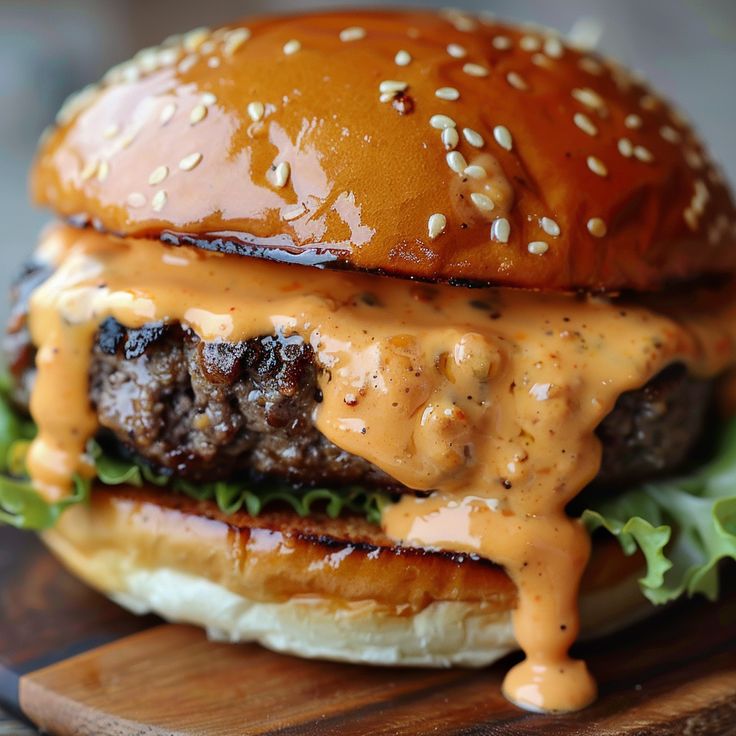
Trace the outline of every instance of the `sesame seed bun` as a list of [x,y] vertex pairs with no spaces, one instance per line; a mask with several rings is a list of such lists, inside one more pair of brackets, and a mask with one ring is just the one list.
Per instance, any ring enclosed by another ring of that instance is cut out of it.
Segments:
[[736,271],[736,214],[730,193],[691,127],[662,99],[619,65],[570,48],[552,32],[515,27],[455,12],[436,13],[380,11],[256,18],[215,32],[203,28],[144,51],[68,102],[41,147],[31,182],[36,199],[66,217],[123,235],[143,236],[290,261],[372,270],[407,277],[555,289],[650,290],[680,279]]
[[[231,641],[257,641],[270,648],[302,656],[382,665],[485,666],[517,648],[510,615],[516,604],[516,589],[502,569],[482,559],[395,546],[379,529],[359,519],[297,518],[291,513],[270,513],[254,518],[242,512],[225,518],[212,503],[194,501],[153,489],[97,488],[89,505],[71,508],[43,538],[52,550],[76,575],[136,613],[155,612],[168,620],[201,625],[215,638]],[[640,594],[636,580],[641,574],[640,560],[623,557],[617,543],[605,543],[595,547],[581,602],[585,634],[595,635],[623,627],[654,610]]]

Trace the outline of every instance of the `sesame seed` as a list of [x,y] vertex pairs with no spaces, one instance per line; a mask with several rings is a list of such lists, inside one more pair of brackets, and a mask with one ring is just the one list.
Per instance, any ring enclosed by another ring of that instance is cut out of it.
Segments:
[[645,147],[641,145],[635,146],[633,151],[634,155],[638,160],[647,163],[653,162],[654,158],[653,154]]
[[447,52],[451,57],[461,59],[459,58],[463,58],[468,54],[465,48],[459,44],[455,43],[452,43],[447,46]]
[[605,103],[602,97],[594,91],[588,88],[574,88],[571,93],[574,99],[580,102],[586,106],[599,112],[605,110]]
[[583,113],[575,113],[573,120],[576,126],[586,133],[591,136],[596,136],[598,132],[597,128],[590,119],[590,118]]
[[558,237],[561,231],[559,226],[557,222],[550,218],[546,217],[542,217],[540,221],[541,228],[545,231],[544,232],[553,237]]
[[450,127],[455,128],[456,124],[454,120],[448,116],[441,114],[434,114],[430,119],[430,123],[431,127],[441,130],[445,129]]
[[125,149],[129,147],[135,139],[138,131],[129,131],[122,136],[118,139],[117,144],[120,149]]
[[387,103],[392,101],[397,98],[396,97],[396,93],[384,93],[379,95],[379,101],[382,103]]
[[174,65],[178,59],[180,54],[180,49],[174,48],[164,49],[159,51],[158,58],[158,63],[161,68],[170,67]]
[[460,95],[459,91],[453,87],[444,87],[438,88],[435,92],[435,96],[441,99],[448,101],[454,101],[459,99]]
[[484,179],[488,176],[485,168],[479,165],[470,165],[465,168],[463,173],[467,176],[474,179]]
[[492,212],[495,208],[495,203],[486,195],[474,192],[470,194],[470,198],[474,205],[481,211],[485,213]]
[[459,137],[456,128],[449,127],[442,130],[441,137],[442,142],[446,150],[452,150],[456,148],[459,142]]
[[663,139],[671,143],[675,144],[681,142],[681,136],[679,132],[670,126],[665,125],[660,128],[660,134]]
[[151,70],[174,66],[179,58],[180,50],[178,49],[154,49],[153,58],[148,62],[151,68]]
[[507,73],[506,78],[507,82],[513,87],[519,90],[523,91],[528,89],[528,86],[525,80],[516,72],[511,72]]
[[581,57],[577,65],[583,70],[595,76],[598,76],[602,74],[604,70],[603,66],[596,60],[591,57]]
[[564,54],[564,46],[558,37],[550,36],[544,41],[544,53],[549,57],[555,59],[561,58]]
[[52,125],[47,125],[40,134],[38,142],[38,146],[45,146],[48,142],[50,138],[53,134],[56,128]]
[[199,48],[210,36],[210,29],[205,27],[200,27],[185,34],[183,38],[183,45],[186,50],[191,53],[196,52]]
[[379,88],[379,92],[382,94],[394,94],[406,90],[409,86],[406,82],[395,80],[385,80],[380,83]]
[[513,140],[510,131],[505,126],[499,125],[494,127],[493,134],[495,141],[503,148],[508,151],[512,150],[513,144]]
[[541,255],[547,252],[549,248],[549,246],[546,242],[542,241],[533,241],[528,244],[527,248],[529,253],[536,255]]
[[356,41],[365,38],[366,32],[364,28],[356,26],[351,26],[340,31],[339,37],[342,42],[349,42]]
[[617,145],[620,154],[625,157],[628,158],[632,156],[634,151],[634,148],[632,143],[629,139],[624,137],[619,140]]
[[493,222],[491,229],[491,239],[499,243],[508,243],[510,235],[510,224],[507,218],[496,218]]
[[436,213],[430,216],[428,220],[428,232],[430,239],[435,239],[444,232],[447,224],[447,220],[444,214]]
[[541,42],[536,36],[524,35],[520,40],[519,45],[521,49],[525,51],[530,52],[538,51],[541,47]]
[[97,172],[98,167],[99,163],[96,159],[90,159],[83,168],[80,173],[80,177],[82,181],[86,181],[92,178]]
[[181,74],[185,74],[189,71],[196,65],[198,58],[196,55],[192,54],[183,58],[179,64],[177,68]]
[[295,39],[291,39],[284,44],[283,49],[283,53],[286,55],[292,55],[296,53],[301,50],[301,42]]
[[217,68],[219,67],[221,63],[219,58],[213,56],[208,59],[207,64],[210,68]]
[[207,108],[205,105],[199,104],[192,111],[190,115],[190,124],[195,125],[205,119],[207,115]]
[[447,19],[452,23],[456,30],[463,32],[471,32],[477,28],[477,24],[475,20],[469,16],[456,10],[454,10],[446,14]]
[[713,165],[713,167],[709,169],[708,174],[709,181],[713,184],[718,186],[723,184],[724,182],[722,173]]
[[253,122],[259,122],[263,117],[265,113],[265,107],[263,103],[258,101],[253,101],[248,104],[247,108],[247,112],[249,116]]
[[607,226],[603,219],[594,216],[587,221],[587,229],[594,237],[601,238],[607,234]]
[[103,132],[103,137],[107,139],[114,138],[120,131],[119,125],[112,123],[105,128]]
[[488,69],[481,65],[473,63],[466,63],[463,67],[463,71],[467,74],[471,76],[478,77],[486,77],[489,73]]
[[691,202],[692,209],[699,215],[703,214],[710,198],[710,194],[706,184],[702,179],[699,179],[694,182],[695,192]]
[[586,52],[595,49],[599,44],[603,30],[603,26],[600,20],[588,17],[583,17],[576,20],[566,35],[566,38],[571,47],[581,52]]
[[305,206],[301,204],[282,213],[282,218],[287,221],[297,219],[307,212],[307,210]]
[[206,92],[201,95],[200,100],[201,104],[208,106],[214,105],[217,101],[216,96],[210,92]]
[[691,168],[695,169],[699,169],[703,167],[704,163],[702,156],[695,150],[687,148],[684,150],[684,154],[686,162]]
[[651,94],[647,94],[642,97],[639,102],[640,106],[645,110],[649,111],[653,111],[657,109],[660,104],[659,100]]
[[133,64],[138,66],[140,70],[145,73],[150,73],[158,68],[158,52],[156,48],[146,48],[138,52],[132,60]]
[[688,207],[683,212],[683,216],[688,226],[691,230],[696,231],[699,223],[697,214],[694,210]]
[[543,67],[547,67],[550,63],[550,58],[541,53],[533,53],[531,60],[535,65]]
[[223,51],[226,56],[233,56],[243,44],[250,38],[251,34],[250,30],[246,28],[239,28],[228,32],[225,38],[223,49]]
[[141,68],[131,61],[123,66],[122,73],[123,80],[130,83],[137,82],[141,77]]
[[159,212],[163,209],[167,202],[168,196],[166,190],[159,190],[152,199],[151,204],[153,211]]
[[446,154],[446,160],[449,167],[458,174],[462,174],[467,166],[467,162],[462,154],[457,151],[451,151]]
[[159,121],[162,126],[167,125],[174,116],[176,112],[177,108],[176,104],[172,102],[167,104],[163,107],[159,116]]
[[468,144],[474,147],[478,148],[482,148],[485,142],[483,138],[479,133],[472,129],[467,127],[462,129],[463,135]]
[[97,172],[97,177],[98,181],[103,182],[108,178],[110,170],[110,163],[106,160],[102,160],[99,164]]
[[642,125],[642,119],[639,115],[635,114],[628,114],[624,120],[624,124],[626,128],[633,129],[639,129]]
[[500,35],[494,37],[491,42],[493,47],[498,50],[507,50],[511,48],[513,44],[510,38],[506,36]]
[[162,164],[152,171],[149,177],[148,182],[150,185],[155,186],[163,182],[167,178],[169,171],[168,167]]
[[405,66],[409,65],[412,60],[411,55],[407,51],[402,49],[398,51],[396,55],[394,60],[396,65],[401,66]]
[[179,164],[179,168],[184,171],[189,171],[195,168],[201,161],[203,157],[201,153],[196,152],[186,156],[180,160]]
[[608,170],[604,163],[598,158],[594,156],[587,156],[587,163],[588,167],[591,171],[599,176],[604,177],[608,176]]
[[288,162],[281,162],[276,167],[274,171],[274,183],[279,188],[283,188],[287,183],[289,179],[291,170]]
[[143,194],[139,192],[133,192],[128,195],[127,200],[128,205],[133,208],[139,208],[145,206],[147,200]]

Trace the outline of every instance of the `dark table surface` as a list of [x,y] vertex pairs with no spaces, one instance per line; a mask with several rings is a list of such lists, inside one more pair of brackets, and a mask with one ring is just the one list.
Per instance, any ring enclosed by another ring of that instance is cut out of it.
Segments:
[[36,736],[37,732],[25,725],[19,722],[11,715],[0,709],[0,736]]

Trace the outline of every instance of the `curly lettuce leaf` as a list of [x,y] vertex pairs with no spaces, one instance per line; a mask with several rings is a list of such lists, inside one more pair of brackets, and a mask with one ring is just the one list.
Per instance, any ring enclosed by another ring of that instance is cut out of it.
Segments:
[[80,477],[75,478],[74,489],[71,495],[59,502],[49,502],[36,492],[25,475],[25,455],[30,441],[36,434],[35,426],[30,422],[19,417],[14,411],[5,397],[8,387],[8,381],[4,376],[0,376],[0,522],[22,529],[43,530],[52,527],[65,509],[74,504],[83,502],[89,497],[90,483]]
[[89,452],[94,460],[98,477],[102,483],[113,486],[126,484],[138,487],[150,483],[159,486],[167,486],[196,500],[213,500],[224,513],[230,515],[242,510],[253,516],[261,514],[265,508],[279,502],[288,505],[302,518],[320,510],[335,519],[347,511],[364,516],[371,523],[379,524],[382,510],[391,500],[387,494],[358,487],[351,487],[339,489],[317,488],[302,492],[295,491],[287,486],[275,485],[252,486],[242,482],[191,483],[156,474],[150,468],[104,454],[100,446],[92,442]]
[[644,595],[654,604],[663,604],[685,595],[702,594],[714,601],[719,595],[718,564],[725,559],[736,559],[736,419],[725,430],[719,453],[711,463],[683,478],[650,483],[608,499],[599,506],[586,510],[581,518],[591,532],[602,527],[617,538],[626,554],[631,555],[639,548],[646,559],[647,573],[639,582]]
[[2,475],[0,479],[0,523],[4,523],[20,529],[40,531],[53,527],[64,510],[73,505],[86,502],[89,497],[91,482],[78,476],[74,478],[74,488],[72,494],[57,502],[48,502],[34,489],[28,480]]

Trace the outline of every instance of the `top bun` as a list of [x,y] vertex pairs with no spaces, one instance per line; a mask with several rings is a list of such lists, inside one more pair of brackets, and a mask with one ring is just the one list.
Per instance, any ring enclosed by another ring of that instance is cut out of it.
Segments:
[[41,147],[31,180],[36,199],[64,216],[117,234],[148,237],[285,260],[350,267],[416,278],[552,289],[651,290],[673,281],[736,271],[736,215],[730,193],[690,126],[664,101],[618,65],[570,48],[552,31],[511,26],[454,11],[437,12],[331,12],[255,19],[219,30],[198,29],[140,53],[67,102]]

